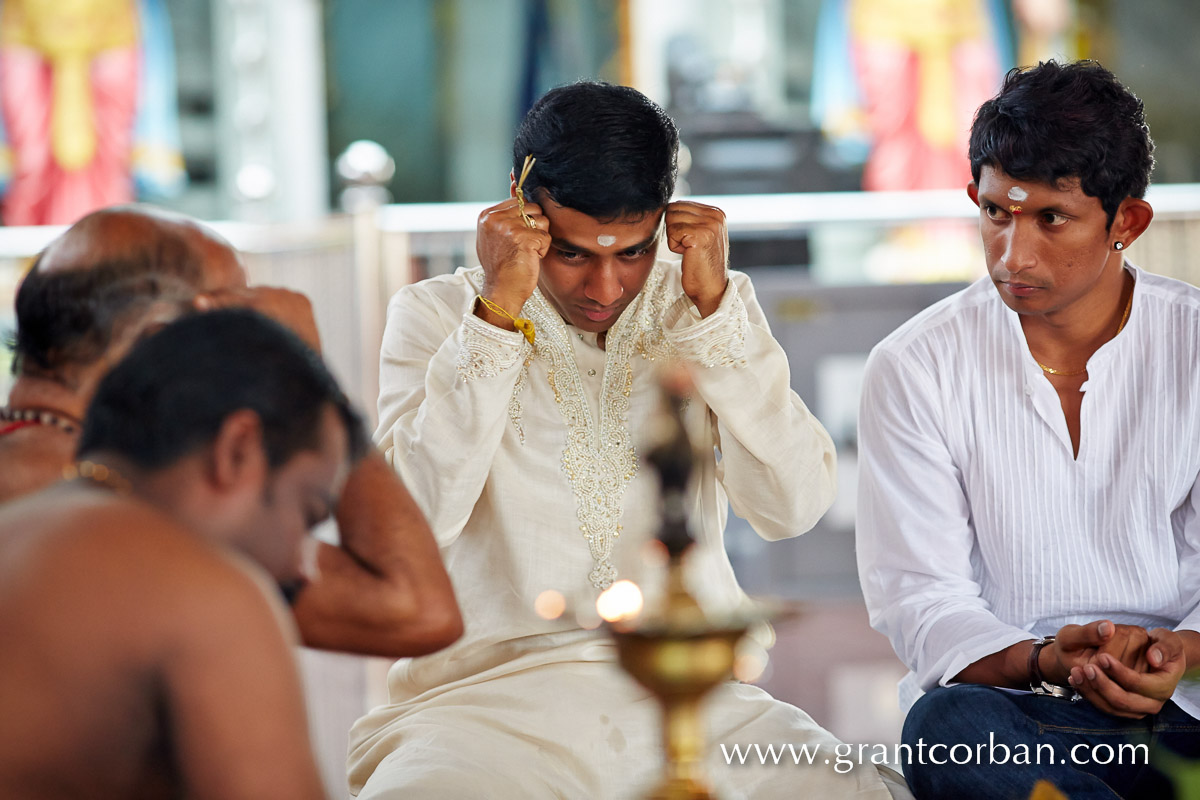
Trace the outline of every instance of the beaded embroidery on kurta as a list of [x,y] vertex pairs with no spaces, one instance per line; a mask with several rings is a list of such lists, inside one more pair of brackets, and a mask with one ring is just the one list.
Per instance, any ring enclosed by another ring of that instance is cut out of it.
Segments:
[[566,444],[560,461],[576,498],[578,523],[595,564],[587,579],[598,589],[607,589],[618,577],[612,556],[620,533],[625,489],[639,468],[627,420],[633,381],[632,359],[635,353],[650,361],[680,357],[706,367],[743,365],[748,321],[745,306],[735,293],[727,315],[668,340],[664,324],[688,301],[666,280],[667,270],[660,263],[654,267],[643,289],[607,333],[605,364],[597,421],[588,403],[566,324],[537,289],[520,312],[534,322],[538,335],[531,349],[522,341],[518,351],[507,334],[505,354],[497,351],[501,334],[478,338],[468,332],[459,355],[460,374],[466,379],[497,373],[513,366],[519,356],[525,359],[508,405],[508,416],[523,444],[520,396],[527,383],[530,364],[535,357],[545,363],[548,383],[566,427]]
[[637,469],[637,459],[626,420],[632,383],[631,358],[635,341],[630,335],[630,308],[614,325],[607,335],[605,369],[600,399],[598,424],[588,404],[565,323],[536,290],[523,312],[533,319],[539,333],[535,348],[535,355],[547,363],[547,377],[566,427],[567,441],[560,461],[576,497],[579,528],[587,543],[595,565],[588,575],[589,580],[597,589],[607,589],[616,579],[617,571],[612,559],[615,543],[620,534],[624,492]]
[[529,345],[523,337],[514,337],[513,332],[498,329],[468,312],[464,318],[463,337],[457,356],[456,368],[459,375],[465,382],[481,378],[494,378],[511,368],[520,360],[528,355]]

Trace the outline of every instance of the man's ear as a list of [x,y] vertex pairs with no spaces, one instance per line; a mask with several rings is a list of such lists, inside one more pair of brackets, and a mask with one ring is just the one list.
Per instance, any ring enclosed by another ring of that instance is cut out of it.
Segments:
[[257,413],[248,409],[242,409],[232,413],[223,421],[211,446],[211,478],[216,488],[226,491],[237,488],[247,481],[257,484],[265,481],[267,470],[267,460],[263,439],[262,423]]
[[513,170],[510,170],[510,198],[515,198],[517,185],[515,173]]
[[1126,248],[1131,244],[1146,230],[1153,218],[1154,212],[1149,203],[1142,199],[1127,197],[1120,205],[1115,216],[1110,232],[1110,248],[1115,241],[1121,241]]
[[969,197],[976,206],[979,206],[978,193],[978,187],[975,181],[972,181],[967,184],[966,190]]

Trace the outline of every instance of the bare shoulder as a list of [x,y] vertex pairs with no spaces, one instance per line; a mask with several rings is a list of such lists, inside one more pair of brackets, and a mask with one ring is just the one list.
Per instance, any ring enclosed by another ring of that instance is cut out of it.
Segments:
[[0,509],[0,551],[10,576],[20,573],[22,592],[6,594],[7,603],[20,603],[31,617],[63,616],[54,623],[72,630],[94,630],[95,625],[106,626],[115,641],[134,647],[137,639],[173,646],[190,621],[199,621],[235,611],[261,615],[278,623],[265,583],[233,557],[144,502],[99,490],[59,485],[14,501]]
[[[254,570],[145,503],[103,491],[62,484],[0,507],[0,631],[6,644],[0,651],[0,740],[21,745],[0,752],[0,795],[14,782],[51,774],[63,763],[72,763],[79,796],[133,796],[156,775],[167,775],[195,798],[245,798],[272,794],[256,781],[272,781],[289,789],[278,796],[313,797],[317,781],[306,736],[300,689],[275,591]],[[291,772],[261,768],[272,749],[283,755]],[[239,755],[234,744],[254,740],[256,765]]]

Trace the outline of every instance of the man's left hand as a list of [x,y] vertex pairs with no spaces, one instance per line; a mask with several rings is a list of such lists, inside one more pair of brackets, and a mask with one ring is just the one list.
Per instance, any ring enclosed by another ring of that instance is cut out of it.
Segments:
[[726,289],[728,262],[728,236],[724,212],[717,208],[689,201],[675,201],[666,207],[665,224],[668,247],[674,252],[682,255],[682,283],[684,291],[696,306],[703,318],[716,310]]
[[1110,653],[1101,653],[1089,665],[1072,667],[1070,683],[1090,702],[1099,709],[1113,715],[1135,719],[1158,713],[1173,693],[1186,668],[1186,661],[1183,638],[1176,632],[1161,627],[1148,631],[1149,641],[1145,651],[1145,670],[1128,667]]

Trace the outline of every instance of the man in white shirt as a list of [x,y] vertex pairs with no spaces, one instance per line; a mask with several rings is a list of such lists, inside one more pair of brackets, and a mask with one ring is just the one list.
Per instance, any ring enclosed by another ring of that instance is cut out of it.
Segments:
[[886,634],[912,672],[900,687],[906,704],[924,690],[905,720],[904,742],[913,749],[906,772],[917,797],[1026,796],[1038,778],[1050,780],[1070,797],[1165,796],[1142,751],[1116,760],[1110,748],[1152,741],[1198,755],[1200,691],[1180,678],[1200,663],[1200,488],[1200,290],[1138,269],[1124,261],[1124,251],[1146,229],[1154,212],[1143,199],[1154,159],[1140,101],[1098,63],[1046,64],[1009,74],[1000,93],[979,109],[972,129],[970,197],[978,206],[989,277],[917,315],[876,347],[868,363],[860,414],[859,567],[873,626]]
[[[722,211],[692,202],[672,202],[679,135],[664,112],[632,88],[581,83],[553,90],[533,107],[517,134],[510,199],[481,213],[476,246],[482,266],[408,286],[391,300],[382,354],[379,445],[399,472],[436,533],[464,613],[465,636],[441,654],[398,663],[389,673],[390,704],[370,712],[352,731],[349,783],[360,798],[629,798],[648,788],[661,769],[660,722],[655,702],[616,667],[612,644],[591,611],[598,593],[620,577],[640,578],[639,557],[658,520],[656,481],[639,467],[638,453],[659,404],[654,360],[676,358],[694,366],[695,389],[684,418],[701,458],[688,502],[699,545],[691,564],[694,588],[708,605],[730,605],[742,597],[722,544],[728,500],[767,540],[793,536],[810,529],[834,498],[835,456],[828,434],[790,388],[786,356],[771,334],[747,276],[727,270],[727,235]],[[811,764],[725,766],[718,745],[787,742],[833,748],[839,743],[801,711],[752,686],[731,683],[716,689],[706,707],[712,768],[737,797],[888,797],[879,772],[870,766],[840,771],[822,755]],[[565,599],[568,613],[548,620],[535,612],[540,600]],[[656,260],[662,233],[682,263]]]

